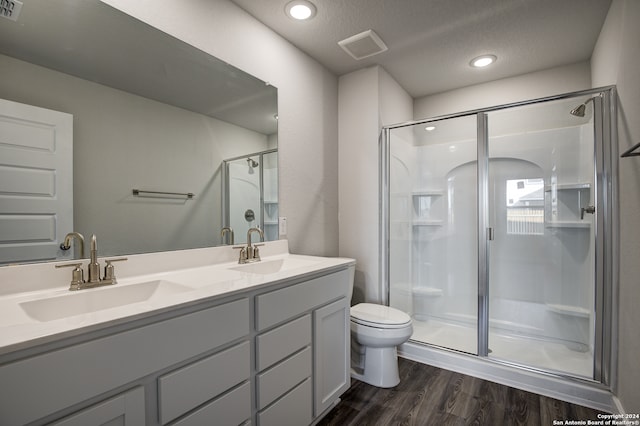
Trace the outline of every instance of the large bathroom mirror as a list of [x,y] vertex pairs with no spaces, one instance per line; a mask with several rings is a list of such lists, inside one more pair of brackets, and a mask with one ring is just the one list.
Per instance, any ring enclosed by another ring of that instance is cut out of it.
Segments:
[[[68,251],[59,248],[66,234],[75,230],[85,236],[88,256],[88,238],[95,233],[100,257],[206,247],[223,244],[221,229],[230,224],[223,200],[228,197],[223,180],[225,161],[266,152],[277,152],[277,92],[276,88],[97,0],[24,0],[20,11],[10,18],[0,17],[0,233],[0,265],[82,257],[76,240]],[[270,192],[260,208],[277,208],[277,160],[268,160],[259,167],[269,167]],[[244,162],[246,175],[258,168]],[[40,117],[52,115],[60,127]],[[244,236],[236,233],[235,243],[243,242]],[[272,231],[264,236],[277,239]]]

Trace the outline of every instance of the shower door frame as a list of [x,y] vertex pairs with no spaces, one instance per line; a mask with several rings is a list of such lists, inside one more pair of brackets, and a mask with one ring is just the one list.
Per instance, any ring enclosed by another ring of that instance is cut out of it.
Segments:
[[[608,389],[615,389],[617,364],[614,350],[617,346],[617,307],[614,302],[618,296],[618,244],[619,226],[617,212],[618,201],[617,196],[618,157],[617,140],[617,95],[615,85],[597,88],[440,116],[396,124],[382,127],[379,140],[380,239],[379,243],[380,289],[383,304],[389,305],[390,281],[389,257],[390,253],[390,153],[391,130],[473,115],[477,118],[477,185],[478,203],[477,207],[478,233],[478,283],[477,354],[471,356],[485,361],[595,385],[603,385]],[[490,236],[488,195],[489,191],[489,143],[487,113],[512,108],[589,95],[596,96],[602,94],[601,98],[594,101],[594,117],[598,114],[602,119],[594,119],[594,146],[596,218],[595,239],[595,309],[594,376],[592,380],[489,357],[489,252]],[[429,343],[417,342],[431,347]]]

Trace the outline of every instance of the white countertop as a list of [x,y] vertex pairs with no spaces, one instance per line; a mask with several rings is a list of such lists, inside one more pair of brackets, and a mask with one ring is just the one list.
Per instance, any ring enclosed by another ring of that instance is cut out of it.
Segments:
[[[209,299],[226,297],[253,289],[356,264],[353,259],[320,257],[289,254],[286,239],[261,246],[262,258],[260,262],[241,265],[230,259],[237,255],[237,250],[224,247],[128,256],[128,261],[115,264],[118,284],[70,292],[71,268],[56,269],[53,263],[0,268],[0,286],[5,291],[0,293],[0,355],[63,338],[187,306]],[[121,299],[127,301],[120,305]]]

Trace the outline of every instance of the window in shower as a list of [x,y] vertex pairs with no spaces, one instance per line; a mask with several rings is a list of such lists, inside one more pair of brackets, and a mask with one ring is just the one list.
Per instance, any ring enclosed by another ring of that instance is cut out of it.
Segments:
[[512,235],[544,235],[544,182],[542,178],[534,178],[532,179],[511,179],[506,181],[506,204],[507,226],[507,234]]

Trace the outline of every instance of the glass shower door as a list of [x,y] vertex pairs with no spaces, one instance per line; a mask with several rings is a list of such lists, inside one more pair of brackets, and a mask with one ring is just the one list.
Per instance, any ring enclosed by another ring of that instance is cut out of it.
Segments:
[[475,115],[460,117],[391,129],[389,136],[389,305],[412,315],[414,331],[412,340],[475,354],[477,350],[478,279],[477,246],[477,128]]
[[589,97],[581,97],[530,105],[487,113],[488,131],[488,221],[493,234],[489,245],[489,299],[488,316],[489,356],[500,360],[592,379],[594,372],[595,264],[596,194],[593,108],[601,101],[596,97],[587,102],[584,118],[574,114],[576,105]]

